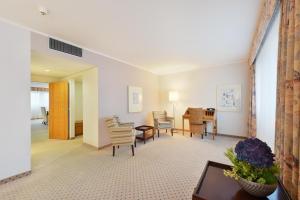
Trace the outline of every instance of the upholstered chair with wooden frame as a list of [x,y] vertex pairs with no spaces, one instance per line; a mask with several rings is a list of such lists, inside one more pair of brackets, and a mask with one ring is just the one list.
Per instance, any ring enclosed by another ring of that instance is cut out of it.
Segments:
[[168,117],[166,111],[153,111],[152,114],[153,112],[154,127],[156,131],[157,129],[158,136],[159,138],[160,129],[166,129],[166,133],[169,128],[171,130],[171,134],[173,137],[174,122],[174,118],[172,117]]
[[132,154],[133,157],[134,155],[134,145],[136,145],[135,142],[135,130],[132,122],[126,125],[128,126],[123,125],[119,125],[118,119],[115,117],[109,117],[111,118],[106,118],[105,121],[106,126],[110,134],[111,141],[113,148],[113,156],[115,156],[116,147],[123,146],[131,146]]
[[202,139],[204,139],[203,138],[205,127],[206,126],[203,120],[205,115],[205,110],[201,108],[190,108],[189,111],[190,117],[189,121],[190,131],[190,136],[192,137],[193,134],[200,134]]

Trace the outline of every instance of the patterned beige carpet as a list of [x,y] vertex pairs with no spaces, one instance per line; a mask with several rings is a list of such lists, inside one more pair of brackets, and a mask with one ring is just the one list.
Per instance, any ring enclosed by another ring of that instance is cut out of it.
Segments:
[[[12,199],[29,200],[39,200],[56,199],[72,200],[76,199],[131,200],[187,199],[191,199],[192,192],[200,177],[207,160],[212,160],[224,163],[229,163],[224,156],[225,149],[235,144],[238,140],[232,138],[219,136],[213,141],[209,135],[203,140],[196,136],[192,138],[177,133],[173,137],[168,134],[161,134],[160,138],[155,137],[155,141],[149,140],[145,145],[138,141],[135,156],[131,156],[130,148],[124,147],[117,149],[116,157],[112,157],[112,149],[108,148],[98,151],[87,146],[81,144],[81,138],[64,142],[44,140],[33,140],[33,173],[29,176],[6,184],[0,185],[0,200]],[[61,154],[56,150],[60,148]],[[42,155],[49,158],[42,158]],[[50,148],[52,142],[53,148]]]

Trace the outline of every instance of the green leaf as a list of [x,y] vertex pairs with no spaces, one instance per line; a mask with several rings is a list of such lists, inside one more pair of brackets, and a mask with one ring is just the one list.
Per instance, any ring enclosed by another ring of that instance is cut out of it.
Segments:
[[262,174],[262,176],[265,180],[265,184],[275,184],[277,181],[276,175],[275,177],[271,171],[266,171],[266,172]]
[[257,183],[263,184],[266,184],[266,180],[265,179],[261,177],[261,179],[260,177],[257,181]]

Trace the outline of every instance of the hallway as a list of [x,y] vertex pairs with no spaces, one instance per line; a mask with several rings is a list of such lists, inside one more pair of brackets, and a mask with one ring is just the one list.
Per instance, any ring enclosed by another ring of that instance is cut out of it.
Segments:
[[76,137],[75,139],[71,140],[52,140],[48,139],[48,127],[42,124],[42,120],[32,120],[31,123],[31,143],[32,165],[32,170],[34,171],[46,166],[67,154],[71,151],[82,146],[82,137]]

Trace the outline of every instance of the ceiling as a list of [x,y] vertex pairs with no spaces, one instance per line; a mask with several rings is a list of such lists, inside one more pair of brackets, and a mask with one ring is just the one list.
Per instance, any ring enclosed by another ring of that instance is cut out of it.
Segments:
[[63,57],[44,54],[38,52],[32,51],[31,54],[31,74],[36,75],[46,76],[50,77],[63,78],[79,72],[87,70],[93,67],[93,66],[67,59]]
[[[0,17],[35,30],[73,43],[83,47],[158,74],[163,74],[188,70],[203,67],[211,67],[246,61],[248,57],[251,43],[262,2],[261,0],[144,0],[92,0],[86,1],[62,0],[28,0],[24,1],[16,0],[0,0]],[[49,9],[49,15],[41,16],[38,11],[38,6],[44,6]]]

